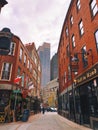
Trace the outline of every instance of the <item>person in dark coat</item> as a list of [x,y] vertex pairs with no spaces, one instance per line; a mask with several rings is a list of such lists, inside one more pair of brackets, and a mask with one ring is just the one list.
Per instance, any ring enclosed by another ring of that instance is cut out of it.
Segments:
[[45,109],[43,105],[42,111],[43,115],[45,113]]

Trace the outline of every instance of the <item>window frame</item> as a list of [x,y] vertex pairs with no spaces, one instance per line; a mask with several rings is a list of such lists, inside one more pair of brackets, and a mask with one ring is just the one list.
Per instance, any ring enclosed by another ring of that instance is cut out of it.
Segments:
[[83,68],[86,68],[88,65],[88,59],[84,57],[87,57],[87,52],[86,45],[85,45],[81,48],[82,58]]
[[83,36],[84,32],[84,27],[82,19],[81,19],[78,25],[79,29],[79,33],[81,37]]
[[[98,33],[98,28],[94,34],[96,44],[96,48],[98,52],[98,35],[97,37]],[[97,34],[97,35],[96,36],[96,34]]]
[[21,61],[22,61],[23,55],[23,50],[24,49],[20,48],[19,59]]
[[15,42],[11,42],[10,47],[10,51],[8,55],[14,55],[15,53],[15,45],[16,43]]
[[77,0],[76,4],[77,12],[81,9],[81,1],[79,0]]
[[[1,76],[1,80],[5,80],[9,81],[10,79],[12,67],[12,64],[8,62],[4,62],[2,67]],[[8,65],[8,66],[7,67],[7,65]],[[6,72],[7,72],[7,73],[6,74]],[[9,78],[6,78],[7,77]]]
[[66,27],[65,32],[66,33],[66,37],[68,37],[69,33],[68,27]]
[[75,35],[73,34],[71,39],[72,41],[72,48],[75,48],[76,45],[75,40]]
[[74,22],[74,19],[72,14],[70,17],[70,25],[72,26]]
[[[90,4],[91,17],[95,17],[98,11],[98,8],[96,0],[91,0],[89,6]],[[94,2],[96,3],[93,3]],[[97,10],[96,11],[96,9],[97,9]]]

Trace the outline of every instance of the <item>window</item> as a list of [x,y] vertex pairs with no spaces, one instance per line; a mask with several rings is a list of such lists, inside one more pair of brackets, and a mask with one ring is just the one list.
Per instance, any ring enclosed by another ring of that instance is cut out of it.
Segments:
[[20,52],[19,59],[21,62],[22,58],[23,52],[22,48],[20,48]]
[[80,35],[81,37],[84,33],[83,21],[81,20],[79,24],[79,29]]
[[68,30],[67,26],[65,31],[66,33],[66,37],[68,37],[69,32],[68,34]]
[[70,21],[71,27],[73,24],[73,16],[71,14]]
[[28,84],[29,78],[27,74],[25,80],[26,87],[28,87]]
[[29,69],[30,65],[30,61],[28,60],[27,68]]
[[32,72],[32,64],[30,62],[30,72]]
[[12,41],[10,45],[10,50],[9,55],[14,55],[15,45],[14,41],[13,43]]
[[21,70],[21,69],[22,68],[18,67],[17,77],[20,76]]
[[66,72],[65,70],[64,77],[64,82],[67,83],[67,77]]
[[88,63],[87,53],[86,46],[83,46],[82,51],[81,49],[82,53],[82,57],[83,65],[84,68],[87,67]]
[[68,44],[66,48],[67,56],[71,55],[68,53],[70,53],[69,46]]
[[38,66],[38,70],[41,71],[40,64]]
[[24,81],[25,73],[23,73],[22,76],[21,86],[24,87]]
[[98,11],[97,3],[96,0],[91,0],[90,6],[91,12],[92,17],[94,17]]
[[98,50],[98,29],[95,33],[95,37],[97,50]]
[[26,65],[26,59],[27,59],[26,55],[24,55],[24,65]]
[[11,63],[4,63],[2,73],[1,79],[9,80],[10,79],[11,69]]
[[72,35],[72,46],[74,49],[75,45],[75,37],[76,36]]
[[79,11],[81,7],[81,5],[80,0],[77,0],[76,7],[77,7],[77,11]]
[[72,66],[68,65],[68,80],[71,80],[71,67]]

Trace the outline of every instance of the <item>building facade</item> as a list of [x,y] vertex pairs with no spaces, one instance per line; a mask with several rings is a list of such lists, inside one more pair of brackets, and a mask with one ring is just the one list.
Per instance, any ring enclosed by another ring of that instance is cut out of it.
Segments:
[[35,44],[33,43],[28,43],[30,44],[25,44],[25,46],[27,49],[29,53],[32,60],[33,60],[33,64],[34,68],[33,69],[33,75],[34,73],[33,77],[34,75],[36,82],[35,84],[36,88],[35,86],[36,90],[36,95],[39,99],[40,97],[40,91],[41,87],[40,89],[41,85],[41,64],[39,56],[35,47]]
[[51,72],[50,75],[50,80],[52,80],[58,77],[58,57],[57,53],[52,57],[51,62],[50,69],[51,67],[50,72]]
[[1,13],[1,8],[5,6],[4,5],[8,4],[9,3],[5,0],[0,0],[0,11]]
[[79,0],[72,0],[71,2],[67,13],[65,19],[62,29],[61,35],[58,48],[58,56],[59,62],[58,60],[59,72],[59,91],[58,95],[59,105],[59,113],[64,116],[65,116],[71,120],[84,125],[87,124],[91,127],[94,128],[94,127],[98,128],[98,76],[98,0],[85,0],[87,1]]
[[46,107],[56,107],[57,109],[58,104],[57,95],[58,85],[59,87],[57,80],[57,78],[55,78],[55,79],[47,83],[46,88],[45,86],[42,90],[42,95],[43,103],[46,104]]
[[42,74],[41,79],[42,77],[41,82],[41,87],[45,87],[46,85],[50,80],[50,44],[48,43],[44,43],[43,45],[38,48],[38,53],[40,58],[42,69]]
[[[30,103],[31,99],[37,96],[39,90],[41,75],[41,70],[37,67],[41,68],[39,63],[37,66],[29,53],[28,49],[25,47],[19,37],[11,33],[12,39],[11,37],[10,51],[8,55],[0,55],[0,109],[1,113],[0,117],[0,121],[5,122],[7,118],[7,121],[12,121],[13,115],[15,115],[14,119],[19,120],[19,117],[16,116],[21,114],[25,108],[30,109]],[[9,106],[11,109],[8,109],[11,111],[12,115],[9,115],[10,112],[9,112],[5,114],[5,108],[6,110]],[[37,52],[38,51],[35,51],[35,46],[33,42],[34,51],[35,53],[34,54],[36,58]],[[35,59],[39,62],[40,63],[39,59]],[[3,117],[1,121],[1,119],[3,113]],[[18,112],[19,109],[19,114]],[[7,116],[9,117],[6,117]]]

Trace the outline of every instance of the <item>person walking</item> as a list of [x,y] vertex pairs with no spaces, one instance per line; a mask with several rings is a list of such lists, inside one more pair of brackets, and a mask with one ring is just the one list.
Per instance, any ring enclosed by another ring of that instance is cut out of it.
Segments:
[[42,112],[44,115],[45,113],[45,107],[43,105]]

